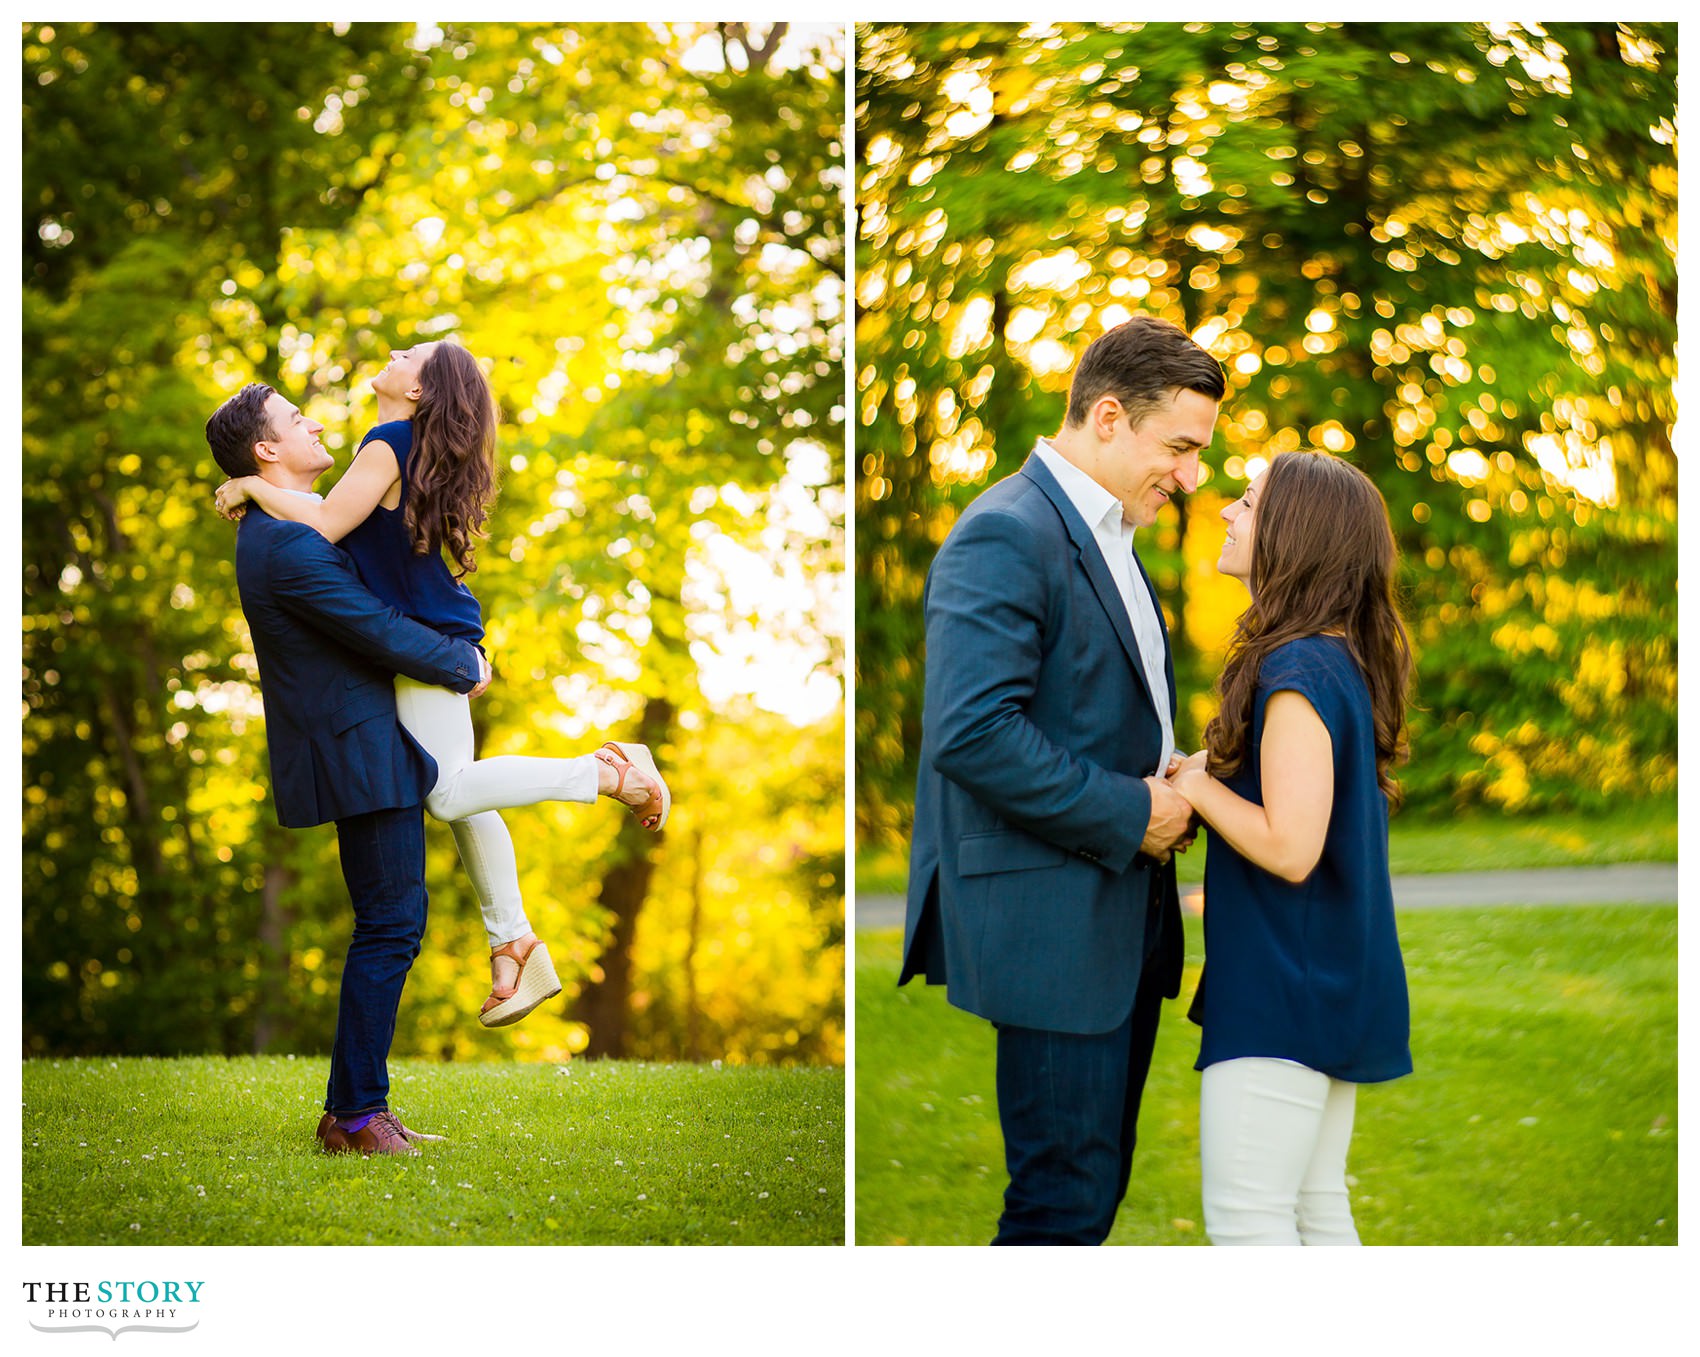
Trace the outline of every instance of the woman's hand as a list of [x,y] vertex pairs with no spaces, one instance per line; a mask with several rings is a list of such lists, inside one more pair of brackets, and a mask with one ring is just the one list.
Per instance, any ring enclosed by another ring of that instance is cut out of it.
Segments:
[[247,486],[253,477],[241,477],[225,481],[215,492],[215,507],[220,514],[228,519],[237,520],[246,512],[246,504],[250,498]]
[[1208,751],[1202,750],[1183,759],[1177,758],[1171,765],[1169,780],[1176,790],[1193,805],[1197,807],[1197,794],[1200,786],[1209,782],[1208,763]]

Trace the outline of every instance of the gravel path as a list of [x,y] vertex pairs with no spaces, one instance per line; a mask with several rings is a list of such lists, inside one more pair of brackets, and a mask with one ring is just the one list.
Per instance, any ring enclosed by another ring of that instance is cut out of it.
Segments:
[[[1395,876],[1393,880],[1396,907],[1412,909],[1532,904],[1672,903],[1677,900],[1678,875],[1676,863],[1642,863],[1584,867]],[[855,927],[860,930],[901,929],[904,921],[904,901],[899,895],[870,894],[858,896],[854,908]],[[1196,914],[1202,907],[1202,887],[1192,884],[1181,889],[1183,907]]]

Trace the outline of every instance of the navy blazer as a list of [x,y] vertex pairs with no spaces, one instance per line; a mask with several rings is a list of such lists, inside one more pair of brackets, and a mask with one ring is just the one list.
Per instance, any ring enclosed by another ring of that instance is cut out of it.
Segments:
[[[927,647],[922,743],[911,854],[901,985],[917,974],[947,985],[950,1003],[997,1023],[1083,1034],[1113,1031],[1129,1014],[1145,961],[1145,928],[1150,905],[1162,910],[1164,947],[1155,957],[1168,998],[1180,992],[1183,935],[1173,869],[1138,852],[1150,818],[1150,793],[1142,778],[1159,773],[1163,733],[1125,606],[1090,530],[1051,472],[1033,455],[1021,470],[986,490],[966,510],[933,560],[924,595]],[[1167,692],[1156,696],[1174,712],[1174,678],[1164,629]]]
[[312,826],[344,817],[421,804],[438,777],[435,762],[397,722],[393,673],[466,693],[476,686],[480,674],[479,651],[467,641],[448,638],[407,618],[366,590],[348,556],[306,525],[274,519],[252,504],[238,526],[236,553],[237,581],[260,672],[274,799],[280,825],[290,828]]

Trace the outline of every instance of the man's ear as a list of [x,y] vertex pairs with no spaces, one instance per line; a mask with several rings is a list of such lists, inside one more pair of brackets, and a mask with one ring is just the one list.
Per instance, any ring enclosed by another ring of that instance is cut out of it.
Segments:
[[1115,395],[1106,394],[1095,401],[1091,408],[1089,421],[1094,433],[1100,441],[1110,442],[1114,437],[1117,420],[1125,415],[1125,408]]
[[257,463],[274,463],[278,461],[278,454],[272,450],[268,441],[263,440],[254,443],[252,450]]

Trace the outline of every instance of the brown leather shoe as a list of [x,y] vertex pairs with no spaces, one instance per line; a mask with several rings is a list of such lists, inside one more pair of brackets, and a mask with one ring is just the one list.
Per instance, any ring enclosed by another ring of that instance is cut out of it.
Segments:
[[361,1131],[346,1135],[350,1147],[363,1155],[377,1154],[395,1154],[416,1155],[421,1153],[408,1137],[404,1128],[391,1111],[377,1112]]
[[336,1118],[328,1113],[322,1118],[316,1133],[325,1153],[357,1152],[366,1157],[374,1153],[416,1155],[420,1153],[399,1121],[391,1112],[385,1110],[375,1114],[361,1130],[350,1134],[336,1124]]
[[346,1152],[349,1148],[346,1135],[337,1124],[334,1114],[327,1112],[321,1119],[315,1131],[315,1137],[320,1143],[321,1150],[326,1153]]

